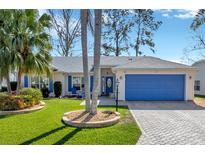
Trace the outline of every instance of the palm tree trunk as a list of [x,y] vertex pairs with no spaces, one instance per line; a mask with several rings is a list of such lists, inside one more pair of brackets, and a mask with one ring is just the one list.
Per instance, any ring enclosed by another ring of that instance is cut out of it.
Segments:
[[9,73],[6,74],[7,90],[10,96],[12,93],[11,89],[10,80]]
[[17,88],[16,93],[19,94],[20,93],[21,83],[22,72],[21,67],[19,67],[17,79]]
[[83,65],[84,81],[85,97],[86,107],[86,111],[90,112],[90,86],[88,65],[88,61],[87,44],[87,20],[88,10],[81,10],[81,39],[83,55]]
[[101,26],[102,14],[102,10],[95,10],[95,25],[94,42],[94,81],[93,92],[91,108],[91,114],[96,114],[97,112],[97,104],[99,92],[100,87],[99,89],[100,70],[100,55],[101,39]]

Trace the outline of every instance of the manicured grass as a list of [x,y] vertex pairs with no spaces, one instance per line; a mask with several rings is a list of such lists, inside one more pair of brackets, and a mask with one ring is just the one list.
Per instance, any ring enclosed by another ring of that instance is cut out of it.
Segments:
[[[54,144],[108,144],[136,144],[137,141],[141,133],[139,129],[127,108],[120,108],[119,111],[121,114],[121,120],[118,124],[108,127],[104,128],[88,129],[82,129],[73,127],[65,126],[61,121],[63,113],[73,110],[83,109],[85,107],[80,105],[80,100],[62,99],[51,99],[49,100],[44,100],[46,104],[45,108],[39,111],[27,114],[7,116],[0,116],[0,144],[43,144],[47,145]],[[114,107],[101,107],[98,109],[104,109],[104,108],[115,111]]]

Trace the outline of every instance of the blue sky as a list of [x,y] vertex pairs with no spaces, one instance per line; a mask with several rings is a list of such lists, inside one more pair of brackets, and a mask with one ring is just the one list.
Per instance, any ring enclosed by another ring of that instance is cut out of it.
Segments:
[[[143,53],[148,56],[153,56],[168,60],[174,61],[176,62],[187,63],[187,61],[183,59],[184,57],[184,50],[190,46],[192,40],[191,38],[193,35],[192,31],[190,30],[190,26],[197,11],[198,10],[182,10],[160,9],[158,10],[154,10],[154,15],[156,19],[156,20],[160,20],[163,22],[161,26],[155,34],[154,37],[156,52],[155,54],[145,47],[146,48],[142,48]],[[81,45],[79,41],[79,44],[75,47],[74,51],[75,51],[74,55],[78,56],[81,55]],[[135,51],[132,49],[130,49],[130,55],[135,55]],[[40,13],[45,12],[45,10],[41,10]],[[92,53],[92,48],[90,51],[91,55]],[[56,55],[55,51],[52,55]],[[88,43],[91,44],[92,41]],[[88,36],[91,37],[91,35]],[[197,58],[200,59],[200,57]]]

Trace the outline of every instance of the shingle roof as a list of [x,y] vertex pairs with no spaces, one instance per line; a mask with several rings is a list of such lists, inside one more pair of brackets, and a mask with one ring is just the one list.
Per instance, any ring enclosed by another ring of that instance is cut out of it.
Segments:
[[201,63],[205,63],[205,59],[201,59],[203,60],[196,61],[196,62],[191,65],[194,66]]
[[194,67],[193,67],[179,63],[169,61],[165,60],[163,60],[159,58],[148,56],[144,56],[140,57],[137,57],[133,58],[133,61],[125,64],[119,65],[113,68],[116,69],[178,69],[176,68],[185,69],[194,69]]
[[[101,61],[100,63],[101,67],[108,67],[106,66],[112,67],[115,69],[135,69],[140,68],[138,69],[155,68],[193,68],[187,65],[176,63],[168,61],[153,57],[147,56],[131,57],[123,56],[117,57],[109,56],[101,56]],[[52,64],[54,67],[58,69],[58,71],[72,73],[79,73],[83,72],[83,66],[82,57],[53,57]],[[91,70],[93,65],[93,57],[89,57],[88,60],[89,70]]]

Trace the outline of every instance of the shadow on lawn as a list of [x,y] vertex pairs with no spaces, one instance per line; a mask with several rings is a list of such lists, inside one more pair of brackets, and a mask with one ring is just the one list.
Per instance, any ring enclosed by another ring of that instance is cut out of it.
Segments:
[[77,128],[75,129],[68,134],[66,135],[61,139],[52,145],[61,145],[65,143],[66,142],[76,134],[82,130],[81,128]]
[[65,128],[66,128],[66,126],[62,126],[57,128],[42,134],[32,139],[26,141],[20,144],[21,145],[27,145],[32,144],[32,143],[37,141],[52,134]]
[[[45,137],[46,137],[63,129],[67,127],[68,126],[62,126],[57,128],[42,134],[32,139],[26,141],[20,144],[21,145],[27,145],[32,144],[32,143],[42,139]],[[63,144],[71,138],[77,133],[82,130],[79,128],[77,128],[75,129],[66,135],[61,139],[53,144],[55,145],[59,145]]]

